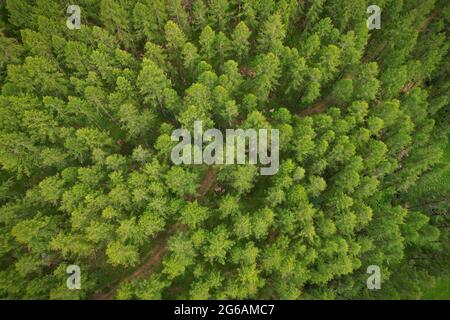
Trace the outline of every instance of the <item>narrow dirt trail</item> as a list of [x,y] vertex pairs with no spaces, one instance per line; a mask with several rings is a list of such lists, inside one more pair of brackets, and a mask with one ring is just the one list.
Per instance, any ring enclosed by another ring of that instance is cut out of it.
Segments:
[[[142,264],[129,275],[119,280],[115,286],[105,293],[95,293],[92,300],[111,300],[113,299],[120,284],[134,279],[140,277],[148,276],[154,272],[157,266],[159,266],[163,258],[167,251],[167,243],[170,237],[178,230],[182,230],[184,226],[178,223],[176,223],[166,232],[155,238],[153,242],[160,243],[149,251],[148,251],[144,258],[144,263]],[[195,199],[200,199],[204,197],[212,186],[217,170],[216,168],[211,168],[201,182],[198,191],[198,195]]]
[[[331,93],[318,101],[308,108],[300,111],[295,114],[300,117],[312,116],[312,115],[325,112],[330,104],[332,103],[332,100]],[[353,80],[355,76],[353,73],[347,73],[338,77],[335,81],[337,81],[341,79],[348,79]]]
[[327,108],[328,103],[326,99],[323,99],[321,100],[309,108],[303,110],[297,113],[298,116],[303,117],[310,116],[315,114],[324,112]]
[[130,281],[138,277],[142,277],[146,275],[150,275],[159,264],[161,261],[167,250],[167,242],[171,235],[178,229],[181,225],[175,224],[165,233],[154,239],[154,241],[160,243],[160,244],[148,251],[143,260],[146,261],[142,264],[129,275],[119,280],[115,286],[105,293],[98,293],[93,296],[93,300],[109,300],[113,299],[118,288],[122,282]]
[[212,186],[215,177],[217,173],[217,168],[212,167],[207,173],[205,177],[203,179],[201,183],[198,191],[198,195],[197,199],[201,199],[205,196]]
[[420,33],[425,31],[432,20],[438,16],[439,12],[438,10],[434,10],[421,24],[418,29],[419,34]]

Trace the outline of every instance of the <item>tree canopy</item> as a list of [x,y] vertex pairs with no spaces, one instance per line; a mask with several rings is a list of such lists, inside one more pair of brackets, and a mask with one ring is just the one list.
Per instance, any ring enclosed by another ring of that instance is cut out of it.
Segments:
[[[81,29],[67,28],[66,1],[8,0],[0,2],[0,299],[178,299],[420,299],[450,271],[449,211],[450,185],[448,42],[449,3],[443,0],[403,1],[381,0],[381,29],[368,30],[366,25],[368,1],[222,0],[126,0],[77,1],[81,9]],[[173,129],[182,128],[192,131],[194,121],[203,121],[204,129],[271,128],[280,130],[280,167],[277,175],[260,176],[259,164],[207,165],[176,165],[170,160]],[[66,289],[67,265],[80,265],[82,280],[80,291]],[[368,266],[379,265],[382,277],[382,290],[368,290],[366,283]]]

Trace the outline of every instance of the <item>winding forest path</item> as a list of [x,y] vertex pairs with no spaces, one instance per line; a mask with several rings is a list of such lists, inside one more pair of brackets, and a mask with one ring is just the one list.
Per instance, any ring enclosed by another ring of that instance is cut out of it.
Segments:
[[199,196],[198,195],[197,199],[201,199],[205,196],[212,186],[215,177],[217,173],[217,168],[211,167],[208,171],[206,175],[203,179],[200,185],[198,192]]
[[326,111],[328,104],[328,103],[327,99],[323,99],[316,103],[312,106],[297,113],[297,116],[304,117],[309,116]]
[[[140,277],[148,276],[153,273],[160,264],[167,251],[167,243],[170,238],[175,232],[184,228],[184,226],[178,223],[176,223],[170,227],[170,229],[157,237],[153,241],[158,244],[149,250],[143,259],[144,263],[134,270],[132,274],[118,280],[116,284],[106,293],[97,293],[93,295],[92,300],[111,300],[113,299],[120,284]],[[208,192],[213,184],[215,176],[217,173],[217,168],[212,167],[208,171],[204,178],[201,181],[196,199],[202,199]]]

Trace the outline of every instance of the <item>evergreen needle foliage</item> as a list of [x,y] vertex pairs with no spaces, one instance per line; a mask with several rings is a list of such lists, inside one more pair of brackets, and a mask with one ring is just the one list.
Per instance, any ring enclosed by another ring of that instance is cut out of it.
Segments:
[[[449,207],[450,150],[447,143],[449,128],[448,31],[450,8],[447,0],[376,0],[381,10],[381,29],[368,30],[366,9],[373,1],[359,0],[77,0],[81,10],[81,29],[67,28],[67,0],[8,0],[0,2],[0,299],[87,299],[91,298],[154,299],[418,299],[431,296],[450,275]],[[192,129],[194,121],[203,121],[204,128],[272,128],[280,130],[280,171],[272,176],[260,176],[258,165],[174,165],[169,157],[174,144],[170,137],[174,128]],[[81,290],[68,290],[66,266],[77,265],[81,268]],[[382,289],[370,291],[366,285],[369,265],[381,267]]]

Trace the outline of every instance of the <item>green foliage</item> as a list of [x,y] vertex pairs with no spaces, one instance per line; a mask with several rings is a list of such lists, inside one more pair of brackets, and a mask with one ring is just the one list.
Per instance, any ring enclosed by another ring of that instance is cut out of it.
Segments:
[[[8,0],[0,8],[0,299],[89,299],[112,288],[109,296],[122,299],[413,299],[443,297],[436,293],[449,278],[449,156],[448,5],[443,1],[382,1],[382,29],[366,29],[366,1],[324,1],[126,0],[81,1],[81,29],[66,29],[66,2]],[[174,165],[170,158],[173,129],[182,128],[192,131],[195,120],[207,128],[279,129],[280,135],[280,169],[274,176],[260,176],[258,165]],[[81,291],[66,289],[66,265],[78,264],[82,271]],[[382,290],[366,290],[367,266],[379,265],[382,273]]]

